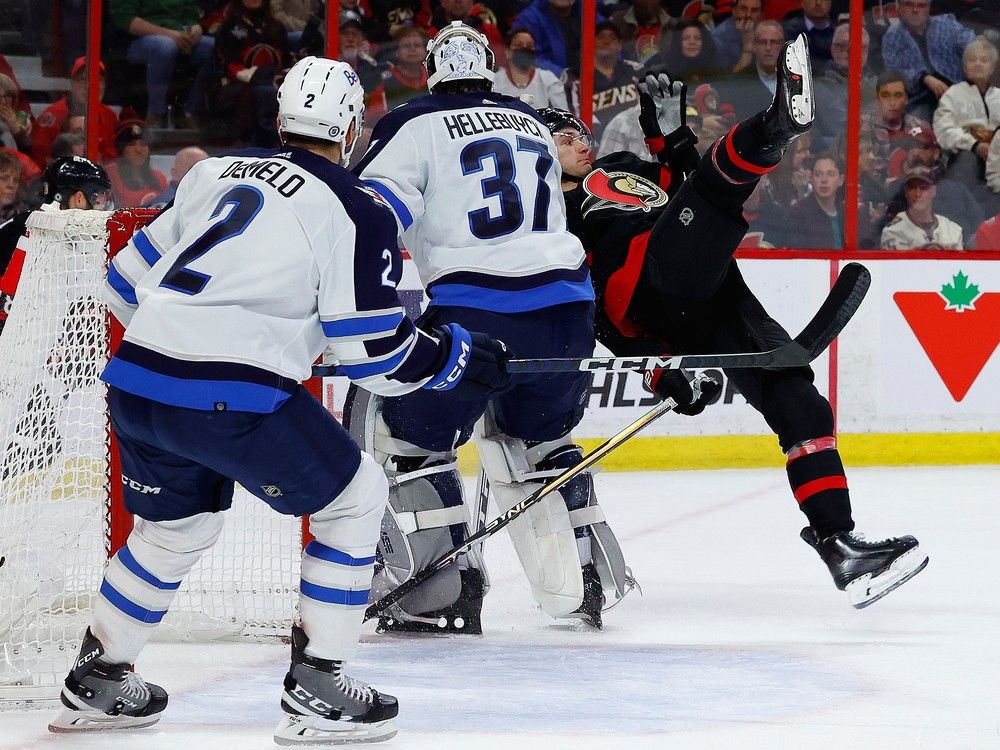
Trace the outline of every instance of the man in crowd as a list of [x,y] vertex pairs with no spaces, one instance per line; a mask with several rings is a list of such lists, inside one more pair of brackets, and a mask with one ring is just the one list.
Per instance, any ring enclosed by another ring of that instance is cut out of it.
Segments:
[[791,41],[801,33],[805,33],[809,42],[810,58],[816,74],[822,72],[831,59],[831,49],[835,26],[831,16],[832,0],[802,0],[802,15],[793,17],[784,23],[786,38]]
[[951,14],[931,16],[931,0],[898,0],[899,23],[891,26],[882,39],[882,52],[886,69],[895,69],[903,75],[909,97],[908,111],[918,115],[925,119],[930,119],[937,101],[951,85],[963,80],[962,55],[965,48],[975,37],[975,31],[960,24]]
[[662,6],[659,0],[636,0],[628,7],[617,11],[610,17],[618,28],[624,43],[623,51],[626,58],[644,64],[660,50],[662,33],[671,19],[670,15]]
[[[593,106],[594,129],[595,137],[599,140],[603,127],[622,111],[638,103],[638,79],[639,63],[621,58],[622,40],[618,27],[612,21],[603,21],[597,24],[595,36]],[[574,72],[571,87],[574,109],[580,111],[579,95],[580,85],[578,72]]]
[[146,207],[162,208],[173,200],[178,186],[181,180],[191,169],[196,163],[210,157],[204,150],[196,146],[181,148],[175,155],[170,172],[170,183],[164,191],[143,203]]
[[539,67],[547,68],[557,75],[561,75],[567,68],[578,70],[580,62],[579,57],[581,38],[581,13],[582,5],[580,0],[533,0],[530,6],[520,13],[513,23],[512,30],[525,29],[529,31],[535,40],[538,53],[537,63]]
[[[815,79],[817,118],[812,134],[814,148],[818,153],[826,150],[838,139],[846,137],[844,125],[847,121],[850,55],[850,24],[841,24],[834,30],[830,47],[832,59]],[[875,95],[875,76],[867,64],[870,47],[870,35],[863,26],[861,32],[862,37],[861,60],[862,67],[861,98],[863,112],[870,111]]]
[[[56,137],[71,130],[70,125],[72,118],[85,115],[87,108],[87,76],[86,59],[82,57],[75,61],[71,71],[71,89],[69,94],[58,100],[43,111],[36,121],[32,134],[32,156],[38,165],[45,165],[49,161],[52,144]],[[100,68],[100,85],[96,115],[92,115],[91,121],[95,123],[98,130],[98,151],[101,162],[113,160],[117,155],[114,145],[115,131],[118,124],[118,117],[112,109],[100,101],[104,98],[105,68],[102,62]]]
[[843,171],[836,159],[827,155],[821,155],[815,159],[810,171],[810,182],[812,189],[808,196],[793,203],[786,222],[788,229],[782,246],[816,249],[842,249],[844,242],[844,214],[840,191],[844,183]]
[[915,168],[905,175],[903,190],[906,202],[906,209],[898,214],[882,231],[882,248],[890,250],[933,249],[960,250],[964,249],[962,228],[947,217],[934,213],[934,199],[937,193],[935,184],[936,176],[932,170],[925,168]]
[[753,64],[743,70],[741,74],[720,83],[721,98],[732,106],[738,119],[745,119],[767,106],[776,91],[777,67],[785,40],[784,32],[779,22],[766,20],[757,23],[753,31],[752,54]]
[[722,68],[738,72],[752,66],[754,61],[753,52],[754,32],[757,24],[761,19],[763,8],[763,0],[736,0],[731,16],[715,27],[712,31],[716,49],[717,61]]

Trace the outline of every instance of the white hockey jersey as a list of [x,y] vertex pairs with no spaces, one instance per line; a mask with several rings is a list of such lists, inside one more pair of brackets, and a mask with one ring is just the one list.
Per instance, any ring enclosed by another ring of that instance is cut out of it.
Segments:
[[427,383],[441,350],[437,340],[415,329],[404,313],[395,289],[403,270],[394,221],[381,198],[348,171],[302,148],[254,149],[199,162],[179,185],[174,201],[119,252],[109,267],[105,297],[115,315],[127,326],[124,341],[101,377],[112,386],[156,401],[195,409],[269,412],[277,409],[311,372],[311,365],[329,344],[347,376],[375,392],[388,395],[407,393]]
[[535,111],[519,100],[493,92],[430,95],[409,101],[384,116],[375,127],[368,151],[354,171],[387,200],[396,215],[402,240],[416,264],[432,305],[456,305],[501,312],[523,312],[568,302],[593,301],[594,294],[581,242],[567,230],[558,153],[550,133]]

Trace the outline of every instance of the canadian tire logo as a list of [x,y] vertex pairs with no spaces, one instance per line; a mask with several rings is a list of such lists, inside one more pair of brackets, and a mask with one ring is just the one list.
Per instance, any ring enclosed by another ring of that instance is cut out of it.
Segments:
[[1000,292],[984,292],[960,270],[956,275],[937,292],[896,292],[893,299],[946,387],[956,402],[962,401],[987,363],[1000,342]]

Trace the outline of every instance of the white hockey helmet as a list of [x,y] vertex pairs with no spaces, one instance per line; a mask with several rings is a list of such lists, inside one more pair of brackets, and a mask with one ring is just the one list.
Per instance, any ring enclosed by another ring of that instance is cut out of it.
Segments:
[[[310,56],[298,61],[288,72],[278,91],[279,131],[343,144],[343,164],[348,162],[351,150],[360,137],[365,108],[364,102],[365,94],[358,75],[350,65],[344,62]],[[349,146],[345,141],[352,122],[355,123],[355,138]]]
[[453,21],[428,42],[425,66],[428,74],[427,87],[432,94],[439,83],[467,80],[472,81],[479,80],[486,81],[491,89],[495,74],[494,70],[495,56],[485,35],[460,21]]

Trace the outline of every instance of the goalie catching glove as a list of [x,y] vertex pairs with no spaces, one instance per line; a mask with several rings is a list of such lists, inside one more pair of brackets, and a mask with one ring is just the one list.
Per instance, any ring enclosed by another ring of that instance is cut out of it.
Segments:
[[[687,111],[686,97],[687,87],[682,81],[672,79],[667,72],[648,74],[644,81],[638,84],[640,108],[639,121],[649,152],[662,163],[666,163],[676,155],[682,155],[687,150],[696,161],[698,156],[693,147],[697,142],[697,136],[686,123]],[[686,171],[688,165],[681,165]]]
[[721,391],[721,384],[713,378],[708,377],[693,386],[681,370],[673,370],[656,369],[643,372],[643,381],[646,389],[664,399],[671,398],[678,404],[673,411],[686,416],[695,416],[703,412],[706,406],[717,398]]

